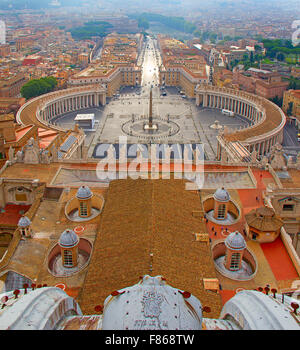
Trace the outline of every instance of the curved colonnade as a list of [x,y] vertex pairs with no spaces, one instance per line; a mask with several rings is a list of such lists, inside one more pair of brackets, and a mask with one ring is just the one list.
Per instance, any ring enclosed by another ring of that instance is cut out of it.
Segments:
[[239,90],[218,87],[205,84],[200,84],[195,87],[196,101],[196,105],[198,106],[229,110],[248,119],[252,125],[238,131],[228,132],[224,133],[223,138],[228,142],[233,142],[240,141],[247,150],[251,153],[255,150],[258,154],[263,155],[268,153],[273,145],[277,143],[282,143],[283,137],[283,130],[286,120],[285,114],[279,107],[270,101],[262,97]]
[[[282,143],[283,135],[283,130],[286,120],[285,114],[277,105],[266,99],[243,91],[226,88],[222,88],[205,84],[198,84],[195,89],[196,101],[196,105],[198,106],[229,110],[248,119],[252,126],[233,132],[228,131],[223,134],[223,138],[228,142],[240,141],[247,150],[251,153],[255,150],[258,154],[263,155],[270,152],[271,147],[277,143]],[[106,88],[102,85],[92,85],[77,87],[53,92],[30,100],[21,107],[17,114],[17,123],[25,125],[32,124],[61,131],[65,130],[53,124],[53,119],[62,114],[87,108],[100,106],[106,104]]]
[[25,103],[19,110],[16,117],[18,123],[25,125],[32,124],[61,131],[65,131],[66,130],[53,124],[53,119],[62,114],[92,107],[98,107],[106,104],[106,88],[98,85],[92,85],[90,86],[78,87],[61,90],[46,94],[32,99]]

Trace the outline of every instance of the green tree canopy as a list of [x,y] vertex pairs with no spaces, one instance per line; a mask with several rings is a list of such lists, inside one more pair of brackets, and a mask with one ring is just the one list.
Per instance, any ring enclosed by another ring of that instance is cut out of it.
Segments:
[[33,79],[24,84],[21,89],[21,94],[24,98],[28,99],[39,96],[46,93],[53,91],[54,89],[57,85],[57,80],[53,77],[49,76],[51,77],[45,77],[38,79]]
[[149,28],[149,24],[148,20],[142,17],[141,16],[138,20],[138,27],[145,31],[145,30]]
[[111,30],[112,26],[110,23],[102,21],[92,21],[88,22],[85,22],[83,26],[79,27],[71,28],[70,31],[73,38],[79,40],[84,40],[89,39],[92,37],[102,37],[106,36],[109,32]]
[[157,22],[163,24],[168,27],[171,28],[181,31],[185,33],[193,33],[197,28],[195,24],[191,22],[187,21],[182,17],[169,16],[165,16],[160,14],[148,13],[141,13],[143,14],[132,15],[128,16],[135,19],[140,23],[144,23],[140,21],[153,22]]
[[290,89],[299,90],[300,88],[300,79],[293,77],[291,77],[287,80],[289,81],[288,89]]

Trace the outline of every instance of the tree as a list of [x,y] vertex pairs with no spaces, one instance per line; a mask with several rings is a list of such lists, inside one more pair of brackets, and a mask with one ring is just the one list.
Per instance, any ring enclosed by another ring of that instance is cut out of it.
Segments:
[[279,52],[276,57],[278,59],[276,60],[283,61],[285,60],[285,55],[281,52]]
[[296,77],[291,77],[289,80],[288,90],[289,89],[297,90],[300,89],[300,79],[294,78]]
[[289,102],[287,110],[287,115],[290,116],[292,115],[293,106],[293,102]]
[[262,50],[261,46],[256,44],[254,47],[255,51],[255,52],[260,53],[262,52]]
[[243,57],[243,61],[247,61],[249,58],[248,54],[244,54]]
[[194,36],[198,38],[201,38],[202,36],[201,31],[199,30],[195,30],[193,33]]
[[280,107],[282,106],[282,103],[283,99],[278,97],[277,94],[274,98],[270,98],[270,102],[271,101]]
[[145,18],[141,17],[138,20],[138,27],[142,29],[144,31],[149,28],[149,23]]
[[39,96],[46,93],[53,91],[54,89],[57,85],[57,80],[53,77],[46,77],[38,79],[33,79],[28,82],[22,86],[21,90],[21,94],[24,98],[28,99]]
[[210,33],[209,35],[209,39],[211,43],[216,43],[217,35],[216,33]]

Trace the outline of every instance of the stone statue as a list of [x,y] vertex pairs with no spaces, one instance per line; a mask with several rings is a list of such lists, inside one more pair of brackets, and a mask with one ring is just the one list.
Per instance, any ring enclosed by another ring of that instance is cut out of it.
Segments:
[[9,161],[13,162],[14,160],[14,149],[11,145],[8,152],[8,155]]
[[56,147],[53,147],[51,151],[52,156],[51,158],[52,162],[57,162],[58,158],[57,150]]
[[264,169],[268,163],[268,158],[265,156],[263,156],[262,160],[260,162],[261,165]]
[[286,167],[286,160],[283,154],[283,150],[281,145],[280,144],[276,144],[276,145],[272,147],[271,152],[270,159],[270,163],[274,170],[275,169],[282,169],[285,165]]
[[251,154],[251,162],[256,163],[257,161],[257,151],[254,149]]
[[16,154],[16,160],[18,163],[22,163],[23,162],[23,158],[24,156],[23,151],[21,151],[19,150]]
[[294,165],[293,161],[293,157],[291,156],[288,157],[287,165],[287,169],[292,168]]
[[40,157],[41,163],[45,164],[49,164],[50,162],[49,152],[46,150],[42,150],[40,154]]
[[24,163],[27,164],[38,164],[40,161],[40,152],[39,148],[36,143],[34,139],[35,138],[30,138],[24,148]]

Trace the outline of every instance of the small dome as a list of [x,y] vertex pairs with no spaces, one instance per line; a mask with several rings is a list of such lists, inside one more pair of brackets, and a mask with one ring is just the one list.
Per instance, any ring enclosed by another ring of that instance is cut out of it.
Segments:
[[228,202],[230,200],[230,196],[227,190],[224,189],[224,187],[220,188],[222,189],[217,189],[215,193],[214,192],[214,196],[215,200],[222,202]]
[[59,240],[59,244],[61,247],[68,248],[74,247],[78,243],[79,239],[75,232],[72,230],[66,229],[61,235]]
[[76,196],[79,199],[88,199],[92,197],[92,193],[90,189],[88,188],[90,187],[85,186],[81,186],[78,190]]
[[246,243],[244,237],[237,231],[235,231],[228,235],[228,236],[225,241],[225,245],[230,249],[239,250],[246,248]]
[[26,216],[22,216],[19,220],[18,222],[18,226],[21,227],[27,227],[31,225],[31,223],[30,219]]

